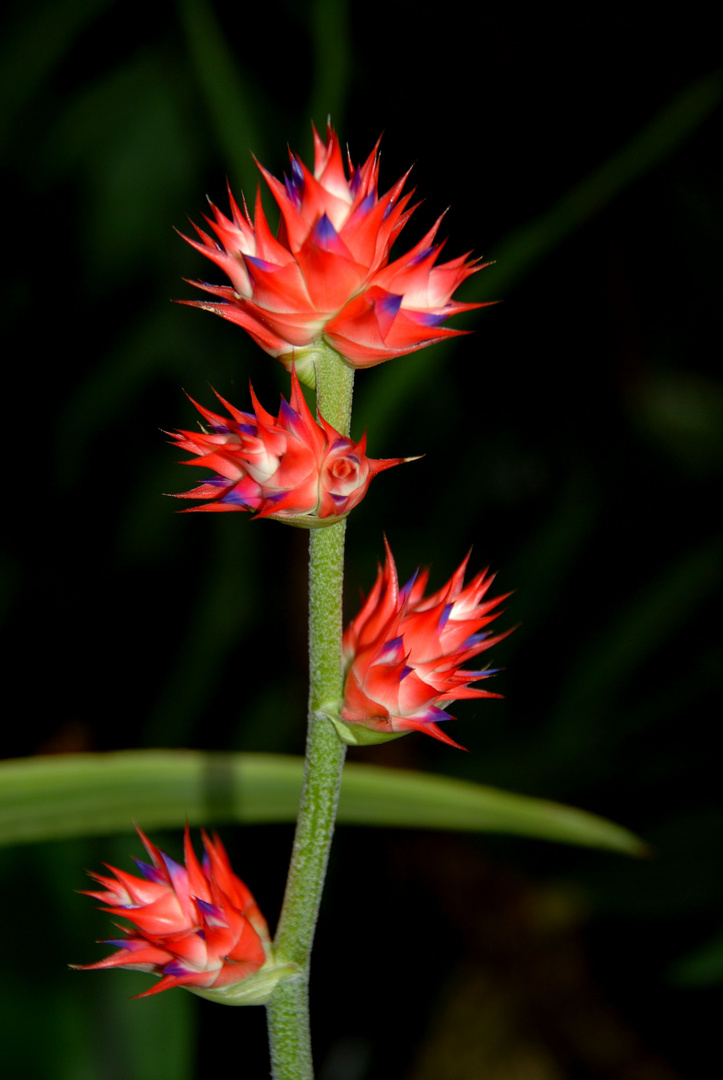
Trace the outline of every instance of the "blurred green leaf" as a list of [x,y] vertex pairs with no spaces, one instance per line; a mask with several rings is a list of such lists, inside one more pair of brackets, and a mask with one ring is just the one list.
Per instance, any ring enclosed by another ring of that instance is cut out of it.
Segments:
[[[281,755],[204,753],[188,751],[125,751],[99,755],[74,755],[12,760],[0,764],[0,844],[6,844],[124,832],[133,818],[147,828],[180,827],[187,818],[191,824],[230,821],[249,823],[291,822],[295,819],[303,774],[303,759]],[[368,825],[437,828],[505,833],[614,850],[629,854],[643,854],[645,845],[630,832],[606,820],[571,807],[449,778],[351,763],[345,770],[339,813],[339,822]]]
[[504,291],[531,270],[540,260],[632,183],[668,158],[688,136],[694,132],[720,104],[723,97],[723,70],[711,73],[688,88],[629,141],[624,147],[568,192],[545,213],[505,238],[497,247],[495,253],[496,264],[486,274],[472,280],[466,292],[477,294],[482,290],[485,298],[502,295]]
[[258,175],[253,163],[252,154],[265,163],[268,157],[262,131],[264,125],[255,123],[254,118],[267,113],[270,107],[261,87],[251,84],[247,70],[239,65],[217,21],[211,5],[204,0],[179,0],[179,10],[190,56],[222,156],[228,164],[229,173],[235,187],[251,196],[258,182]]
[[[111,421],[117,424],[122,416],[131,414],[145,386],[164,375],[177,378],[184,367],[189,371],[198,357],[188,356],[188,338],[195,344],[201,339],[192,338],[196,328],[178,319],[178,313],[169,304],[146,311],[117,334],[104,359],[76,387],[57,410],[57,443],[63,450],[56,456],[57,480],[62,489],[70,488],[76,480],[90,451],[91,443]],[[169,404],[169,416],[176,407],[176,402]]]
[[86,82],[66,102],[38,146],[37,168],[52,184],[69,175],[80,175],[83,205],[80,223],[84,254],[96,289],[103,278],[109,282],[133,273],[142,259],[147,275],[155,259],[161,274],[166,273],[164,248],[159,245],[159,231],[173,244],[170,226],[178,207],[185,202],[184,192],[197,181],[195,169],[195,133],[186,120],[179,72],[165,59],[140,49],[96,78]]
[[691,372],[650,372],[638,383],[632,403],[633,416],[640,428],[671,458],[693,474],[710,475],[720,470],[723,463],[723,387],[719,381]]
[[50,0],[41,6],[22,5],[19,17],[14,25],[4,27],[0,47],[0,145],[6,137],[28,100],[37,95],[54,69],[63,59],[73,43],[89,23],[111,5],[112,0]]
[[[570,756],[582,752],[583,744],[589,753],[594,751],[610,703],[649,656],[679,634],[683,623],[716,592],[723,579],[723,539],[717,536],[713,541],[685,554],[621,609],[601,636],[585,650],[558,704],[548,735],[548,747],[551,755],[570,764]],[[582,715],[587,718],[584,726],[578,721]]]
[[678,985],[689,987],[698,987],[723,984],[723,933],[720,933],[701,947],[697,949],[677,962],[671,970],[671,980]]
[[[716,71],[695,83],[660,113],[616,154],[569,191],[544,213],[501,240],[494,248],[494,265],[467,281],[455,298],[468,302],[503,298],[511,287],[524,278],[543,258],[635,181],[666,159],[710,115],[723,99],[723,71]],[[415,396],[424,393],[435,373],[443,369],[452,346],[445,343],[382,366],[374,380],[364,384],[357,397],[355,420],[362,430],[373,422],[377,433],[391,423],[391,418],[413,405]],[[458,327],[470,328],[479,317],[478,311],[455,321]]]
[[250,529],[239,530],[220,522],[209,530],[213,553],[206,563],[192,618],[179,633],[180,645],[175,662],[164,684],[160,698],[150,711],[144,733],[144,745],[187,745],[192,739],[194,722],[203,715],[209,696],[242,635],[250,632],[255,605],[260,603],[258,580],[248,575],[248,567],[258,563],[260,537]]
[[[102,1080],[131,1077],[135,1080],[191,1080],[196,1075],[195,1062],[197,1009],[191,994],[161,994],[144,1000],[142,1009],[133,996],[148,990],[148,978],[138,973],[127,972],[129,977],[112,985],[108,979],[96,991],[97,996],[96,1013],[107,1034],[105,1069]],[[107,1060],[108,1053],[113,1055],[114,1069]]]
[[314,47],[314,81],[311,94],[310,113],[319,131],[323,132],[329,115],[337,131],[342,130],[349,85],[351,62],[351,46],[348,3],[337,0],[315,0],[312,9],[312,32]]

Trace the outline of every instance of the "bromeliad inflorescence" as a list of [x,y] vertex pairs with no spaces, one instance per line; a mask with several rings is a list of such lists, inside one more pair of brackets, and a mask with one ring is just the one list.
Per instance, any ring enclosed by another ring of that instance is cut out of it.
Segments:
[[[204,857],[201,864],[196,857],[186,825],[184,845],[185,868],[160,850],[138,829],[151,863],[135,860],[142,878],[108,865],[114,877],[90,873],[103,890],[85,892],[103,903],[103,910],[131,922],[131,928],[121,927],[124,937],[105,942],[119,947],[117,952],[94,964],[77,966],[83,971],[121,967],[160,975],[160,981],[139,996],[144,997],[178,986],[227,1003],[263,1001],[278,979],[267,925],[249,889],[233,872],[225,848],[218,837],[211,838],[203,831]],[[238,983],[246,984],[239,993]]]
[[440,325],[451,315],[484,305],[452,301],[457,286],[482,267],[467,254],[435,266],[443,244],[434,243],[441,218],[409,252],[390,262],[391,246],[415,209],[407,207],[413,193],[402,194],[406,175],[381,197],[378,193],[378,144],[361,167],[350,165],[347,179],[338,138],[329,125],[325,143],[314,130],[315,160],[313,173],[291,152],[291,174],[283,183],[259,166],[282,214],[278,235],[272,236],[259,195],[252,219],[245,204],[241,210],[229,192],[231,219],[211,203],[213,218],[205,218],[216,238],[194,226],[201,239],[188,242],[219,266],[232,282],[231,287],[196,283],[218,300],[183,302],[209,310],[243,327],[266,352],[282,359],[288,368],[294,361],[301,380],[314,386],[313,359],[322,341],[333,347],[350,367],[369,367],[464,332]]
[[271,517],[293,525],[309,528],[332,524],[343,517],[362,500],[373,477],[380,472],[411,459],[371,459],[366,456],[366,435],[358,444],[340,434],[320,415],[317,423],[308,407],[294,369],[290,404],[283,399],[277,419],[262,408],[251,387],[253,414],[239,411],[219,396],[231,418],[219,416],[194,403],[211,430],[171,432],[178,446],[198,456],[185,463],[210,468],[217,475],[178,497],[208,501],[192,510],[206,511],[253,511],[257,517]]
[[496,673],[491,669],[469,670],[461,666],[503,639],[509,631],[494,636],[485,629],[501,612],[494,610],[509,594],[484,600],[494,578],[485,570],[478,573],[466,587],[462,586],[469,557],[465,558],[447,584],[431,596],[424,596],[430,572],[418,571],[400,590],[395,562],[387,542],[385,567],[379,566],[376,581],[361,610],[343,634],[343,653],[346,673],[339,731],[350,742],[379,742],[417,729],[453,746],[460,746],[438,727],[438,723],[452,717],[441,707],[459,699],[496,698],[502,696],[469,685]]
[[[199,502],[188,509],[217,512],[241,510],[309,529],[309,640],[310,686],[306,766],[285,896],[273,946],[253,896],[232,871],[220,840],[203,835],[206,856],[200,865],[185,831],[185,869],[159,851],[141,832],[151,863],[139,862],[142,879],[111,867],[112,876],[92,875],[101,888],[89,893],[129,923],[111,956],[87,968],[128,967],[161,976],[151,993],[178,985],[231,1004],[266,1003],[274,1080],[309,1080],[313,1076],[307,990],[310,956],[336,814],[346,743],[377,743],[416,729],[458,747],[438,726],[455,700],[500,696],[472,685],[494,673],[463,667],[503,637],[487,630],[503,597],[486,598],[493,578],[484,570],[464,586],[466,558],[445,587],[426,597],[428,572],[417,573],[401,590],[391,550],[362,609],[341,636],[345,517],[363,499],[374,475],[411,458],[376,460],[366,456],[366,435],[358,443],[348,437],[354,372],[462,333],[442,325],[448,317],[483,304],[453,301],[455,290],[482,266],[466,254],[439,264],[438,221],[410,251],[392,260],[391,248],[413,212],[405,176],[380,196],[378,144],[361,167],[345,166],[337,136],[329,125],[324,140],[314,131],[314,172],[292,153],[290,176],[281,181],[259,166],[282,215],[277,234],[272,236],[259,195],[252,215],[230,195],[231,217],[211,205],[210,231],[189,242],[228,275],[231,285],[199,284],[209,297],[190,304],[213,312],[242,327],[265,352],[280,359],[291,374],[291,393],[275,417],[263,408],[251,388],[252,411],[241,411],[219,396],[227,417],[196,404],[205,424],[198,431],[171,432],[174,445],[192,455],[186,464],[210,468],[211,476],[178,497]],[[316,391],[316,416],[308,406],[299,380]]]

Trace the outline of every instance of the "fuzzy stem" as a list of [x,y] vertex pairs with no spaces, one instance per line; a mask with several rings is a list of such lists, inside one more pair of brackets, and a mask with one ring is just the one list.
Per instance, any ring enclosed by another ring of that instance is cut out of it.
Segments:
[[[345,520],[331,526],[310,530],[309,599],[309,641],[310,687],[305,773],[285,897],[275,941],[276,959],[295,965],[299,975],[278,984],[266,1009],[274,1080],[312,1080],[313,1076],[308,1010],[308,985],[310,956],[332,839],[346,747],[321,709],[326,703],[341,700],[343,689],[341,645]],[[322,344],[316,362],[317,405],[324,418],[346,436],[349,430],[354,373],[334,350]]]

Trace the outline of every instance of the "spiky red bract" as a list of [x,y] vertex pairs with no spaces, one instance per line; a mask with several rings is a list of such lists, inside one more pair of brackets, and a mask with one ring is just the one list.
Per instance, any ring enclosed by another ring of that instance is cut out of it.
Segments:
[[439,325],[451,315],[484,305],[452,302],[456,288],[481,265],[465,255],[435,266],[443,244],[434,242],[441,218],[409,252],[390,263],[391,246],[416,207],[409,207],[412,191],[402,195],[406,174],[385,195],[378,195],[379,143],[360,168],[350,164],[347,177],[337,135],[328,125],[325,143],[314,129],[315,160],[313,173],[290,151],[291,175],[283,183],[259,166],[282,214],[278,234],[273,237],[258,192],[252,219],[244,200],[242,211],[229,191],[231,218],[211,204],[213,218],[205,218],[215,237],[195,226],[200,240],[185,239],[226,273],[232,286],[195,283],[218,299],[183,302],[209,310],[243,327],[264,350],[288,364],[295,359],[304,380],[304,354],[323,338],[353,367],[368,367],[463,332]]
[[138,829],[141,839],[151,860],[150,865],[136,859],[142,878],[108,866],[114,877],[90,873],[103,890],[86,892],[103,903],[101,910],[120,916],[132,924],[131,928],[120,927],[125,937],[107,943],[120,946],[117,952],[97,963],[77,966],[83,971],[121,967],[152,973],[162,978],[140,998],[177,986],[206,989],[228,987],[256,973],[265,963],[271,946],[267,925],[249,889],[234,873],[221,839],[202,833],[205,856],[200,864],[192,847],[187,825],[184,842],[185,868],[163,853]]
[[257,517],[269,517],[302,527],[314,527],[336,523],[361,501],[375,475],[409,459],[372,459],[366,456],[366,436],[358,443],[343,436],[321,416],[316,420],[307,405],[294,368],[292,372],[292,390],[289,404],[283,397],[277,419],[263,409],[251,388],[254,413],[241,412],[217,395],[230,414],[230,419],[213,413],[194,402],[210,430],[170,432],[177,445],[197,456],[185,463],[214,469],[216,476],[175,497],[210,501],[192,509],[198,511],[253,511]]
[[387,540],[385,567],[379,566],[376,581],[359,613],[344,632],[345,689],[341,717],[347,724],[359,724],[374,731],[393,735],[417,729],[455,747],[460,747],[436,725],[452,716],[441,708],[459,699],[498,697],[502,696],[469,685],[495,673],[490,670],[467,670],[461,666],[505,637],[506,633],[494,636],[483,629],[499,615],[494,610],[506,596],[484,600],[494,578],[485,570],[477,574],[465,588],[463,583],[469,555],[442,589],[425,598],[428,571],[419,572],[400,590],[396,567]]

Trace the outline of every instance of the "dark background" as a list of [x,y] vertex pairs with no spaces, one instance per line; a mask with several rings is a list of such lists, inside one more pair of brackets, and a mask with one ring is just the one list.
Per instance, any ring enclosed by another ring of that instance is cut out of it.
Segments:
[[[385,190],[412,164],[420,206],[399,247],[414,242],[446,206],[447,256],[474,250],[497,262],[469,282],[462,298],[502,300],[464,323],[475,334],[358,375],[354,435],[367,428],[372,456],[427,455],[377,480],[348,529],[348,615],[371,584],[386,530],[404,579],[422,562],[440,586],[473,544],[472,568],[494,566],[501,591],[515,590],[502,623],[521,627],[496,650],[504,702],[460,703],[448,731],[471,751],[466,755],[415,735],[352,757],[455,775],[580,805],[628,825],[655,848],[648,862],[524,841],[343,828],[337,835],[314,963],[312,1018],[321,1079],[665,1080],[699,1076],[716,1050],[723,974],[720,768],[715,739],[719,722],[721,541],[719,522],[723,397],[720,375],[721,200],[719,39],[694,3],[668,21],[598,4],[570,16],[513,5],[492,11],[460,4],[261,3],[12,2],[3,16],[0,133],[3,150],[5,519],[0,546],[8,717],[1,756],[156,746],[301,752],[305,727],[305,535],[239,514],[181,516],[162,494],[190,486],[161,430],[194,422],[181,388],[210,405],[209,383],[243,409],[250,376],[264,405],[274,411],[287,376],[235,326],[168,302],[194,293],[180,278],[222,277],[171,231],[201,218],[206,193],[224,207],[226,178],[252,196],[257,180],[250,152],[280,176],[287,144],[310,160],[312,119],[322,127],[328,113],[359,163],[383,130],[381,187]],[[71,891],[84,887],[83,867],[127,860],[138,844],[130,838],[3,851],[5,1055],[19,1076],[149,1080],[204,1077],[228,1056],[244,1076],[266,1075],[262,1010],[222,1010],[177,991],[144,1004],[125,1000],[147,977],[68,973],[65,963],[95,960],[108,920]],[[224,829],[235,864],[273,924],[281,902],[291,828]]]

